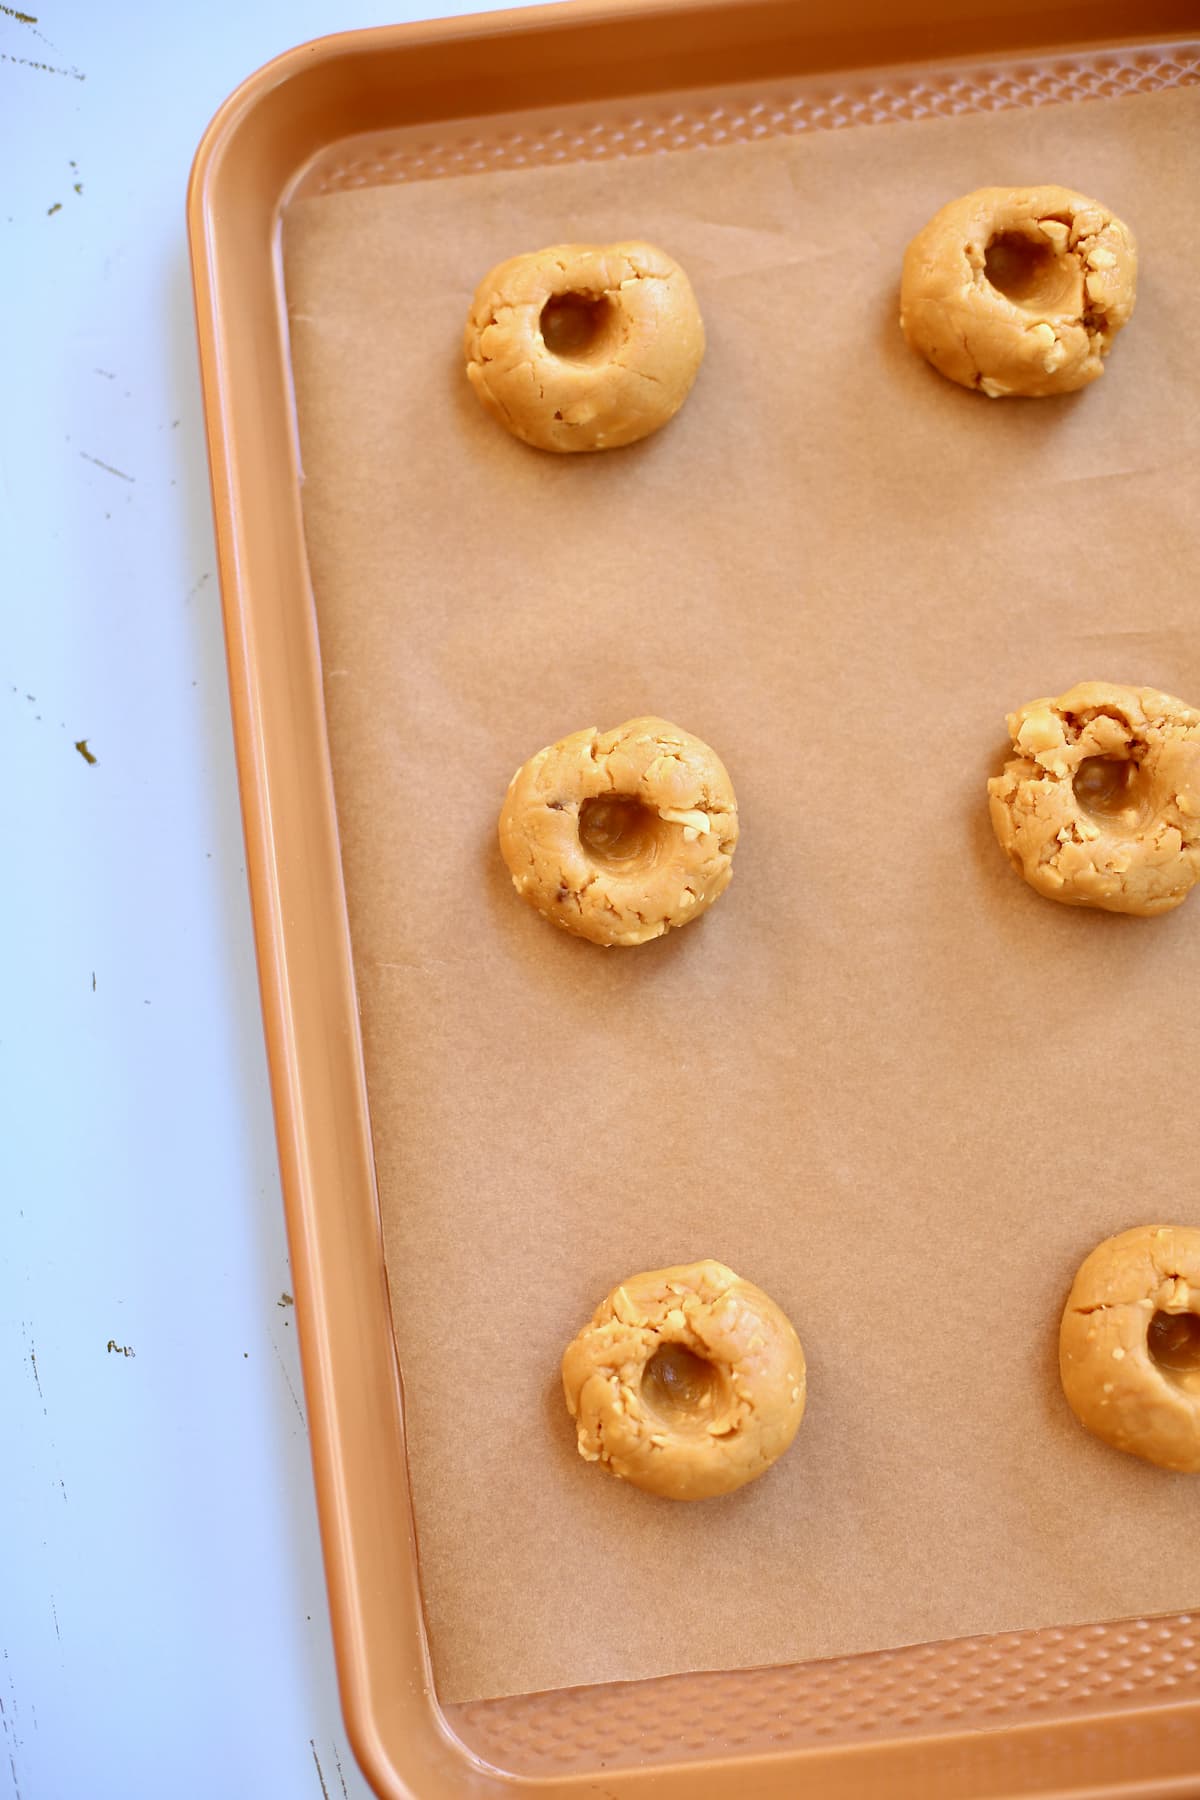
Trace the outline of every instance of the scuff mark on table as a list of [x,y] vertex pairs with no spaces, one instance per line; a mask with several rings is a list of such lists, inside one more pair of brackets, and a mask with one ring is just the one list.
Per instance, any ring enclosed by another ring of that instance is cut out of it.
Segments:
[[75,79],[81,82],[86,79],[85,73],[69,68],[64,68],[31,59],[0,52],[0,59],[13,64],[26,66],[36,70]]
[[282,1373],[287,1388],[302,1424],[307,1431],[307,1423],[305,1415],[281,1352],[273,1336],[270,1340]]
[[111,1337],[107,1342],[106,1349],[108,1354],[117,1354],[126,1358],[133,1358],[136,1354],[132,1346],[118,1343]]
[[128,483],[135,484],[136,478],[129,474],[104,461],[81,450],[79,456],[98,467]]
[[10,1694],[11,1712],[0,1698],[0,1719],[7,1744],[9,1765],[16,1800],[21,1800],[21,1789],[15,1756],[22,1746],[22,1741],[17,1731],[18,1712],[11,1674],[8,1665],[9,1659],[7,1649],[4,1649],[4,1657]]
[[[30,58],[0,52],[0,60],[42,71],[82,81],[86,79],[85,74],[74,67],[64,68]],[[8,4],[0,4],[0,14],[25,27],[36,38],[57,54],[59,48],[38,27],[38,18]]]
[[314,1740],[310,1739],[310,1747],[319,1781],[323,1800],[330,1800],[328,1789],[325,1781],[320,1762],[315,1746]]
[[42,1402],[43,1414],[47,1413],[46,1405],[36,1358],[36,1349],[25,1322],[22,1322],[21,1328],[23,1341],[26,1347],[27,1355],[39,1400]]

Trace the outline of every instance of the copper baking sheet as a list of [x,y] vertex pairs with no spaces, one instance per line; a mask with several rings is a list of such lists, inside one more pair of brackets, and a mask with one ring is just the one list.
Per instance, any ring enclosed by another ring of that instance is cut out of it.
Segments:
[[[1013,703],[1093,671],[1195,692],[1200,666],[1184,571],[1193,550],[1188,461],[1196,441],[1187,356],[1189,95],[410,186],[296,202],[285,219],[306,523],[399,1363],[405,1378],[420,1575],[442,1700],[899,1644],[914,1639],[1179,1608],[1187,1485],[1124,1463],[1082,1438],[1057,1400],[1052,1378],[1053,1316],[1076,1259],[1098,1235],[1141,1216],[1151,1193],[1179,1212],[1178,1144],[1147,1122],[1188,1113],[1190,918],[1147,926],[1048,907],[1014,880],[988,839],[979,786],[1001,747],[1000,716]],[[685,1512],[650,1505],[578,1464],[553,1388],[561,1341],[618,1274],[677,1255],[719,1253],[771,1288],[794,1313],[813,1371],[812,1409],[793,1456],[733,1503]],[[643,449],[581,463],[537,457],[498,434],[457,383],[456,320],[477,275],[516,242],[614,233],[635,195],[698,282],[711,353],[680,421]],[[504,890],[490,826],[517,759],[570,726],[654,707],[706,733],[737,780],[746,826],[730,896],[701,924],[647,950],[605,955],[540,930]],[[898,249],[946,191],[1054,174],[1093,188],[1135,224],[1146,268],[1137,319],[1093,392],[1055,408],[987,407],[908,358],[893,327]],[[353,1467],[317,1447],[344,1668],[351,1663],[358,1743],[382,1782],[377,1730],[392,1715],[362,1664]],[[525,1707],[488,1749],[514,1765],[587,1765],[585,1719],[547,1698],[536,1717],[573,1719],[574,1748],[551,1753]],[[342,1273],[316,1258],[308,1305],[379,1292],[379,1266]],[[268,1027],[278,1086],[306,1059],[279,1008],[267,957]],[[292,617],[293,676],[307,708],[312,619]],[[686,1750],[683,1732],[617,1748],[635,1768]],[[309,1383],[336,1403],[330,1350],[307,1345]],[[611,1717],[672,1684],[602,1689]],[[313,1152],[284,1107],[285,1177]],[[344,941],[327,939],[328,1005],[341,993]],[[261,693],[238,696],[243,638],[232,637],[236,706],[270,715]],[[452,1752],[433,1717],[422,1780]],[[453,1709],[459,1728],[487,1734],[487,1710]],[[332,815],[314,810],[322,871]],[[749,1748],[768,1747],[751,1703]]]

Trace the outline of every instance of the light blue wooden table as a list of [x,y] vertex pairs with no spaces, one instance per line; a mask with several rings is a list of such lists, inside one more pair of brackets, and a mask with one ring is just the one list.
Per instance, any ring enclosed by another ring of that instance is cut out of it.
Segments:
[[184,226],[184,192],[193,151],[214,109],[243,77],[283,48],[328,31],[421,16],[423,0],[208,0],[192,7],[133,0],[21,0],[37,20],[0,6],[0,724],[3,986],[0,1040],[0,1800],[364,1800],[367,1790],[346,1743],[336,1694],[256,987],[227,699]]

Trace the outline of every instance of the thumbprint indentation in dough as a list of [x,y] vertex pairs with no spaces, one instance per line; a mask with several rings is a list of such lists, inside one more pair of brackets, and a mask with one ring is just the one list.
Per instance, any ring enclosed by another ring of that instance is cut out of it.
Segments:
[[1147,821],[1151,810],[1150,799],[1139,763],[1131,758],[1096,755],[1084,759],[1077,770],[1073,782],[1075,796],[1083,810],[1108,827],[1122,826],[1132,831]]
[[992,238],[985,251],[984,271],[989,284],[1015,305],[1038,314],[1081,310],[1083,297],[1083,277],[1079,262],[1074,256],[1058,254],[1050,245],[1020,231],[1004,231]]
[[591,295],[578,292],[569,292],[551,297],[540,311],[539,326],[545,347],[555,356],[572,361],[596,360],[607,354],[617,327],[616,310],[607,294]]
[[627,870],[631,867],[651,862],[656,854],[661,828],[659,816],[632,795],[601,795],[586,800],[580,805],[578,831],[581,845],[593,862],[604,868]]
[[645,1407],[673,1430],[704,1430],[719,1410],[724,1400],[724,1381],[715,1366],[680,1344],[661,1345],[647,1362],[641,1382],[641,1398]]
[[1170,1313],[1156,1310],[1148,1327],[1147,1346],[1152,1361],[1165,1376],[1190,1392],[1200,1393],[1200,1317],[1190,1313]]

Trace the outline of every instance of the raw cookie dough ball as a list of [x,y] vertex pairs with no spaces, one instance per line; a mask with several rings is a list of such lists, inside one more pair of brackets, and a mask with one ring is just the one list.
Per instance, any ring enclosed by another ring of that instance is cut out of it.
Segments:
[[482,405],[520,439],[540,449],[562,452],[608,449],[633,443],[666,425],[687,398],[705,350],[705,335],[699,308],[686,274],[667,254],[648,243],[631,241],[610,245],[565,244],[514,257],[493,269],[476,291],[463,337],[467,374]]
[[1162,914],[1181,903],[1200,876],[1200,712],[1159,691],[1086,681],[1056,699],[1037,699],[1006,719],[1016,755],[988,785],[990,813],[997,839],[1021,874],[1041,895],[1069,904],[1142,915]]
[[1200,1472],[1200,1229],[1177,1226],[1145,1226],[1123,1232],[1101,1243],[1082,1264],[1073,1284],[1060,1327],[1060,1371],[1065,1397],[1083,1426],[1113,1446],[1174,1471]]
[[792,1443],[804,1414],[806,1377],[803,1349],[789,1320],[767,1295],[719,1262],[708,1260],[637,1275],[615,1288],[563,1354],[562,1373],[566,1405],[576,1423],[579,1454],[643,1489],[671,1499],[692,1500],[728,1493],[761,1475]]
[[499,820],[499,844],[518,894],[555,925],[602,945],[637,945],[693,920],[728,887],[738,833],[737,806],[729,776],[717,755],[701,740],[656,716],[635,718],[602,735],[595,727],[575,733],[540,751],[516,772],[509,786]]
[[1103,374],[1103,360],[1134,309],[1137,260],[1133,233],[1099,203],[1061,186],[1031,188],[984,187],[943,207],[908,246],[903,263],[900,324],[908,343],[949,379],[994,398],[1006,395],[1042,397],[1076,390]]

